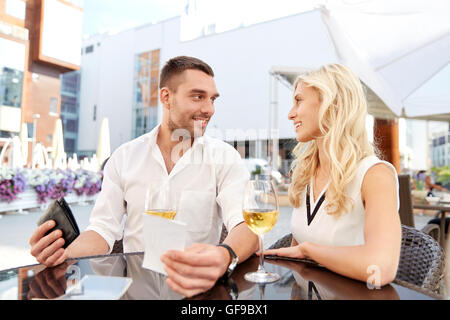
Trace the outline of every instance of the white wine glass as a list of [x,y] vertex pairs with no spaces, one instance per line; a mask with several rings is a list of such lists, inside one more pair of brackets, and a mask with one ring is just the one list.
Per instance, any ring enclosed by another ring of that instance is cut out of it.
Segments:
[[248,281],[256,283],[267,283],[274,282],[280,279],[279,275],[275,273],[269,273],[264,269],[263,246],[263,235],[272,229],[278,220],[279,208],[278,197],[273,183],[271,180],[270,176],[260,175],[262,176],[256,176],[254,180],[249,181],[244,192],[243,207],[243,215],[247,226],[259,237],[260,259],[258,271],[245,274],[244,278]]
[[170,220],[174,220],[177,210],[175,201],[171,201],[171,197],[170,186],[168,182],[155,181],[149,185],[146,191],[144,209],[146,214],[157,216]]

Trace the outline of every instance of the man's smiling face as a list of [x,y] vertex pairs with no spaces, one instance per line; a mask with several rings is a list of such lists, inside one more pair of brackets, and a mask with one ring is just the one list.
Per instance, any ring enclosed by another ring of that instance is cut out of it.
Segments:
[[178,129],[186,129],[194,138],[194,133],[203,135],[205,131],[210,119],[214,113],[214,101],[219,95],[213,77],[201,71],[192,69],[189,69],[184,71],[174,79],[175,83],[175,91],[170,91],[169,102],[169,115],[168,124],[171,131]]

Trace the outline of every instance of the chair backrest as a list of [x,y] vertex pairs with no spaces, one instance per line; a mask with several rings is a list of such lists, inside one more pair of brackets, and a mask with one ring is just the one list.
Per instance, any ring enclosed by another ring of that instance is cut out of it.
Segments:
[[[439,292],[440,281],[443,275],[445,263],[444,251],[437,241],[428,235],[414,228],[402,225],[402,238],[400,259],[396,277],[394,282],[398,280],[411,284],[420,288],[435,292]],[[271,249],[286,247],[290,246],[292,238],[292,234],[287,234],[270,246]]]
[[222,229],[220,238],[219,243],[223,243],[223,242],[227,236],[228,234],[228,232],[224,224],[222,225]]
[[411,194],[410,175],[398,175],[399,185],[399,190],[400,206],[399,210],[400,218],[402,224],[414,228],[415,224],[414,225],[413,207]]
[[396,280],[398,279],[435,292],[439,292],[440,280],[442,279],[445,265],[445,256],[443,248],[430,236],[414,228],[402,225],[402,242],[399,266],[397,271]]
[[276,249],[281,248],[288,247],[291,245],[292,239],[292,234],[287,234],[281,238],[269,247],[269,249]]
[[123,239],[122,239],[115,241],[115,242],[113,246],[113,250],[112,248],[111,254],[114,253],[123,253]]

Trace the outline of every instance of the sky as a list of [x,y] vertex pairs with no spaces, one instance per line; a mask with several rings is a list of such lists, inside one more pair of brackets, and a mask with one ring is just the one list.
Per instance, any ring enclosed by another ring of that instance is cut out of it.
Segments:
[[114,33],[132,28],[141,25],[156,22],[180,15],[183,11],[186,4],[186,0],[128,0],[124,1],[112,0],[84,0],[83,5],[83,37],[86,37],[107,32]]
[[[102,33],[117,33],[137,26],[160,21],[182,15],[185,10],[188,0],[128,0],[124,1],[114,0],[83,0],[83,38]],[[304,0],[300,1],[288,0],[194,0],[202,10],[206,13],[205,18],[210,20],[219,21],[218,25],[222,25],[224,29],[231,28],[243,21],[245,25],[261,22],[311,9],[319,3],[325,2],[328,0]]]

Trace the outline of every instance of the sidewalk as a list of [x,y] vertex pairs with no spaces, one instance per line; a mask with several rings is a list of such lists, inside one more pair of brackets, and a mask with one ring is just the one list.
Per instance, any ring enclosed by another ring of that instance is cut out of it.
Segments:
[[[22,214],[1,214],[0,225],[0,270],[2,270],[19,266],[38,263],[32,255],[28,252],[30,251],[29,239],[37,226],[37,222],[43,212],[39,209],[35,209],[31,210],[28,210]],[[89,222],[89,216],[94,204],[89,204],[85,206],[75,205],[70,205],[81,232],[85,229]]]

